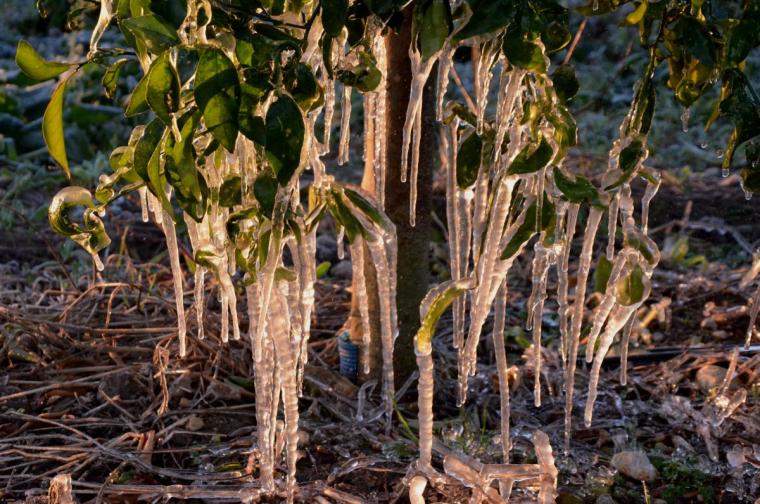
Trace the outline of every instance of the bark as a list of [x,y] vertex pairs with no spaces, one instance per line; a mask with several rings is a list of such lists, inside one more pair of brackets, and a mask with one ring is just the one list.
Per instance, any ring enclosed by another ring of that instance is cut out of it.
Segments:
[[[404,20],[399,32],[390,31],[386,38],[388,64],[386,113],[387,117],[387,131],[370,133],[386,135],[387,163],[385,198],[386,212],[396,227],[398,239],[397,300],[399,332],[394,351],[394,369],[397,386],[401,385],[416,368],[413,338],[419,326],[419,305],[427,292],[430,280],[429,261],[432,218],[432,182],[437,150],[435,111],[435,88],[437,72],[434,68],[426,85],[423,102],[423,122],[418,181],[417,217],[415,228],[409,225],[410,199],[410,183],[401,183],[401,151],[403,131],[412,80],[409,53],[412,11],[411,7],[404,10]],[[370,357],[371,373],[365,374],[359,368],[359,380],[380,379],[382,364],[380,335],[379,305],[376,293],[375,270],[369,254],[365,247],[365,273],[369,304],[371,332]],[[357,299],[353,296],[349,324],[351,342],[362,344],[362,328]],[[365,152],[365,165],[361,187],[374,194],[373,152]]]

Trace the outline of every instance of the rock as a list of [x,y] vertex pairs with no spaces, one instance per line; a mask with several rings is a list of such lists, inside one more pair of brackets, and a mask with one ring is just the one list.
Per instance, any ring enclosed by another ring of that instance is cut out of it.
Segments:
[[352,277],[352,268],[350,260],[343,260],[335,264],[334,264],[330,270],[330,274],[334,277],[338,279],[350,280]]
[[334,264],[334,263],[338,262],[337,245],[335,238],[327,234],[320,234],[316,240],[316,258],[318,263],[326,261]]
[[644,452],[634,451],[624,451],[614,455],[612,459],[612,465],[621,473],[633,479],[640,481],[645,481],[649,482],[657,479],[657,472]]
[[707,392],[721,385],[726,375],[727,370],[722,367],[714,365],[704,365],[696,372],[696,381],[699,387],[702,392]]
[[609,495],[607,494],[603,494],[605,495],[601,495],[596,499],[595,504],[616,504],[616,501]]

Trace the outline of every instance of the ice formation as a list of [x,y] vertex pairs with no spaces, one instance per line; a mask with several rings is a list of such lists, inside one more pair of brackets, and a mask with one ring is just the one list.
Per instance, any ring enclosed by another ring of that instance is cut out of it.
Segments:
[[[424,488],[440,474],[433,466],[434,331],[439,316],[451,304],[453,313],[453,345],[458,355],[458,402],[467,401],[468,379],[477,373],[477,352],[486,321],[494,309],[492,338],[499,382],[502,464],[482,464],[456,452],[444,455],[443,471],[473,490],[473,500],[509,498],[514,483],[529,480],[537,484],[540,502],[554,502],[557,472],[548,436],[539,430],[532,435],[538,464],[511,465],[509,374],[504,341],[510,270],[525,250],[532,250],[531,293],[526,306],[526,327],[533,332],[534,401],[541,405],[543,305],[554,294],[551,279],[555,274],[565,391],[565,450],[569,449],[574,401],[574,382],[598,230],[607,216],[607,245],[596,266],[597,274],[608,268],[599,304],[594,311],[584,357],[592,366],[584,420],[591,423],[601,362],[621,331],[621,382],[626,381],[625,358],[637,311],[649,295],[651,274],[660,254],[647,236],[649,203],[659,188],[659,174],[646,167],[645,89],[653,74],[653,63],[634,91],[634,102],[611,149],[600,188],[586,178],[570,174],[563,157],[576,140],[576,126],[546,71],[551,64],[541,40],[520,40],[536,50],[530,62],[509,61],[500,35],[482,34],[466,42],[477,47],[474,81],[475,101],[468,107],[446,98],[458,42],[450,34],[436,51],[424,58],[417,41],[409,46],[412,80],[402,137],[401,181],[386,180],[387,68],[383,27],[373,19],[367,24],[362,44],[350,46],[346,30],[336,37],[326,37],[320,19],[314,16],[302,52],[282,51],[283,62],[298,54],[296,62],[314,70],[314,82],[321,87],[320,100],[313,108],[297,106],[304,129],[300,159],[287,181],[272,176],[272,161],[266,149],[240,133],[231,146],[219,147],[205,118],[198,119],[205,129],[187,145],[197,158],[198,191],[191,196],[204,201],[202,213],[184,206],[181,215],[172,215],[170,202],[172,185],[158,176],[169,170],[163,147],[184,142],[179,111],[171,113],[163,137],[151,154],[154,172],[150,185],[139,188],[143,219],[154,219],[166,236],[175,293],[180,357],[188,353],[184,288],[176,223],[186,222],[195,267],[193,296],[198,338],[204,337],[204,298],[209,274],[213,278],[221,303],[221,340],[240,339],[235,274],[242,271],[255,377],[257,436],[261,486],[266,493],[276,491],[275,469],[284,449],[288,501],[294,501],[298,437],[298,399],[302,390],[314,304],[316,226],[323,213],[330,212],[336,221],[341,259],[344,239],[348,241],[363,333],[362,366],[367,370],[370,314],[367,285],[377,285],[382,353],[383,405],[387,430],[391,426],[394,396],[393,347],[397,332],[396,295],[396,231],[383,212],[386,183],[410,183],[410,224],[415,224],[424,89],[437,63],[435,112],[438,119],[442,169],[446,183],[446,213],[451,279],[432,289],[421,306],[421,327],[415,340],[419,377],[419,460],[409,484],[410,501],[423,502]],[[340,184],[326,174],[322,156],[329,153],[336,101],[340,100],[338,164],[349,162],[352,86],[338,80],[333,70],[349,68],[358,58],[357,50],[368,51],[381,76],[378,87],[363,91],[364,154],[374,182],[374,197],[358,188]],[[49,216],[55,227],[81,243],[93,235],[101,238],[86,245],[99,267],[97,252],[108,243],[88,191],[80,188],[57,196]],[[205,31],[213,8],[206,0],[191,0],[178,36],[184,44],[212,44],[234,62],[236,51],[219,37],[209,42]],[[114,13],[111,0],[102,0],[99,22],[92,36],[92,51]],[[648,182],[637,214],[631,193],[631,184],[638,174]],[[74,204],[89,206],[82,225],[70,223],[65,209]],[[265,97],[256,107],[256,117],[265,117],[285,94]],[[300,196],[299,176],[308,169],[313,176],[307,203]],[[716,423],[742,399],[732,396],[716,406]],[[136,127],[129,148],[150,135],[149,127]],[[239,185],[239,200],[222,203],[221,193]],[[366,280],[364,263],[371,260],[377,273],[374,283]],[[488,109],[493,80],[499,83],[495,107]],[[760,287],[751,307],[753,325],[760,308]],[[138,54],[144,73],[151,69],[151,55]],[[570,263],[576,263],[574,293],[569,278]],[[573,256],[576,234],[581,243],[578,257]],[[320,120],[325,132],[318,138],[315,130]],[[168,65],[176,66],[176,51],[171,52]],[[194,92],[190,78],[181,91]],[[319,51],[321,39],[331,44]],[[681,118],[686,129],[688,109]],[[491,484],[499,481],[498,495]]]

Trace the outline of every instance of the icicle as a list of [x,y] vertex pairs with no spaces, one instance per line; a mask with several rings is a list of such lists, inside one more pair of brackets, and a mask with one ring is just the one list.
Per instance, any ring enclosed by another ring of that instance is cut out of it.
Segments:
[[659,172],[654,172],[653,175],[656,181],[655,183],[649,182],[647,184],[644,195],[642,197],[642,204],[641,227],[643,233],[647,234],[648,230],[649,210],[650,203],[660,187],[661,181],[661,176]]
[[541,387],[540,380],[542,365],[542,319],[544,302],[546,298],[546,289],[549,269],[553,261],[553,254],[551,250],[544,247],[539,238],[534,247],[534,253],[532,277],[532,291],[528,301],[528,310],[527,319],[532,320],[534,360],[534,402],[536,407],[541,407]]
[[620,384],[624,386],[627,384],[628,355],[630,338],[633,327],[636,321],[635,311],[630,317],[623,329],[623,336],[621,340],[620,347]]
[[323,85],[325,92],[325,99],[323,127],[324,128],[322,144],[320,151],[320,154],[325,154],[329,153],[335,104],[335,82],[325,78]]
[[[411,62],[412,81],[409,92],[409,105],[406,111],[401,147],[401,182],[406,182],[409,165],[409,151],[412,141],[412,132],[420,133],[421,125],[415,129],[416,124],[422,117],[422,100],[426,83],[440,52],[433,55],[423,62],[422,57],[415,44],[410,44],[409,49],[409,58]],[[419,152],[412,154],[412,159],[419,159]],[[417,167],[412,165],[412,173],[417,173]],[[419,137],[415,144],[419,145]]]
[[571,432],[575,373],[577,356],[585,304],[585,293],[592,259],[593,247],[598,227],[604,210],[595,207],[591,207],[587,221],[577,275],[576,292],[571,321],[571,331],[568,339],[569,351],[568,349],[565,383],[565,452],[568,452]]
[[101,259],[97,253],[96,253],[91,254],[91,255],[94,266],[97,271],[102,272],[104,269],[104,265]]
[[338,157],[338,164],[343,165],[349,161],[350,153],[350,135],[351,101],[351,95],[352,87],[344,85],[343,89],[341,107],[341,116],[340,133]]
[[364,375],[370,372],[369,350],[371,329],[370,324],[369,307],[366,282],[364,270],[364,243],[358,236],[350,246],[352,269],[352,278],[355,285],[355,289],[352,294],[357,297],[361,319],[362,331],[362,339],[361,362]]
[[601,301],[594,312],[592,328],[589,333],[586,348],[586,362],[591,362],[593,359],[597,337],[600,335],[605,322],[615,306],[617,302],[617,284],[621,277],[629,273],[632,268],[629,262],[630,249],[625,249],[616,259],[612,266],[609,278],[607,282],[605,291]]
[[184,308],[183,275],[179,258],[179,251],[174,223],[171,216],[164,210],[161,224],[163,228],[166,240],[173,280],[177,318],[178,330],[179,352],[180,357],[185,357],[187,352],[186,337],[186,326]]
[[619,204],[619,193],[617,193],[612,196],[608,211],[608,242],[606,252],[606,259],[611,262],[614,260],[615,250],[615,243],[617,227]]
[[87,56],[88,60],[93,58],[97,54],[99,42],[111,21],[113,17],[113,0],[100,0],[100,8],[98,20],[92,32],[90,40],[90,47]]
[[760,286],[759,284],[752,298],[752,303],[750,307],[749,314],[750,318],[745,341],[745,349],[749,349],[758,315],[760,312]]
[[436,120],[440,122],[443,120],[444,102],[449,83],[449,76],[453,63],[453,59],[455,48],[451,48],[450,44],[448,41],[445,45],[439,58],[437,83],[436,102]]
[[425,500],[423,495],[425,488],[427,484],[427,479],[421,475],[417,475],[412,478],[409,483],[409,498],[410,504],[425,504]]
[[513,188],[517,181],[516,177],[509,176],[496,182],[495,192],[490,216],[485,235],[482,255],[477,262],[476,274],[478,279],[471,310],[471,322],[465,346],[463,367],[464,375],[459,377],[460,381],[459,385],[460,389],[459,401],[463,402],[466,396],[467,378],[474,373],[476,365],[476,352],[483,324],[486,319],[497,290],[502,280],[501,271],[496,269],[496,264],[499,259],[501,240],[511,201]]
[[580,204],[569,204],[566,216],[565,232],[566,236],[562,254],[559,258],[557,268],[558,280],[557,295],[559,319],[560,323],[561,346],[560,350],[563,364],[566,368],[570,337],[569,330],[569,316],[568,293],[569,280],[568,279],[569,257],[576,228],[577,218],[580,207]]
[[387,99],[387,59],[385,43],[385,39],[381,32],[378,28],[374,41],[374,48],[373,52],[378,70],[381,72],[382,78],[380,83],[374,92],[375,101],[374,128],[375,133],[374,149],[374,170],[375,182],[374,193],[377,199],[378,207],[381,211],[385,209],[386,161],[386,135],[376,133],[387,131],[386,103]]
[[345,256],[345,228],[339,225],[337,232],[336,240],[337,250],[337,256],[339,260],[344,260]]
[[611,345],[615,335],[624,327],[631,318],[638,305],[630,306],[623,306],[617,305],[610,315],[605,330],[600,339],[599,347],[595,355],[590,375],[588,396],[586,403],[584,417],[584,422],[587,428],[591,425],[593,414],[593,409],[597,394],[597,388],[602,362]]
[[690,113],[691,112],[689,107],[686,107],[683,111],[680,117],[683,132],[685,133],[688,132],[689,127]]
[[[289,195],[280,188],[276,197],[275,206],[273,213],[272,226],[267,254],[267,259],[260,273],[260,281],[261,286],[258,312],[259,316],[257,323],[257,329],[258,333],[254,340],[256,345],[260,345],[263,340],[263,332],[265,327],[261,319],[266,318],[269,310],[269,304],[271,300],[272,290],[274,286],[276,269],[281,260],[282,242],[282,236],[284,224],[285,211],[287,207]],[[260,356],[261,350],[261,346],[255,346],[254,351],[256,361]]]
[[205,290],[204,286],[205,280],[205,268],[199,265],[197,265],[194,277],[195,282],[194,291],[194,300],[198,330],[198,339],[204,339],[204,308],[205,304],[204,297]]
[[543,432],[538,430],[533,433],[532,439],[541,471],[538,501],[541,504],[551,504],[555,502],[558,473],[555,463],[551,445],[548,436]]
[[[503,463],[508,465],[510,458],[511,443],[510,432],[510,395],[508,365],[504,337],[504,333],[506,318],[506,308],[508,287],[505,279],[501,285],[497,294],[494,312],[494,324],[492,336],[499,383],[500,403],[500,435]],[[500,482],[500,494],[505,500],[511,494],[511,483]]]
[[148,190],[146,186],[143,186],[138,189],[139,198],[141,210],[141,217],[143,222],[148,222],[150,217],[149,214],[148,194]]
[[476,89],[477,93],[476,100],[476,125],[478,133],[482,135],[485,121],[485,117],[490,87],[490,83],[493,75],[492,68],[496,59],[500,53],[501,45],[492,40],[483,44],[480,51],[480,56],[477,67],[477,72],[474,78],[477,82]]
[[395,278],[395,263],[393,269],[391,266],[393,259],[389,259],[385,245],[381,242],[368,242],[368,246],[377,274],[378,296],[380,308],[382,355],[383,369],[383,394],[385,403],[386,421],[386,431],[389,431],[392,420],[394,393],[393,348],[395,339],[397,335],[395,282],[391,281],[391,277]]

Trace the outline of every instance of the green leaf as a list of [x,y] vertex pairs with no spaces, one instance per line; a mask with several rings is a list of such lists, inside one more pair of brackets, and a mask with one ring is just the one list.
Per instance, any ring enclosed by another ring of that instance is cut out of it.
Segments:
[[368,92],[374,90],[378,86],[382,79],[382,75],[376,65],[376,61],[372,55],[363,51],[358,51],[358,62],[355,66],[340,71],[337,76],[338,80],[344,84],[355,88],[362,92]]
[[149,110],[149,106],[147,101],[148,81],[148,75],[146,74],[138,83],[130,96],[125,112],[125,117],[131,117]]
[[54,62],[49,62],[42,58],[40,54],[25,40],[21,40],[18,44],[15,59],[16,64],[26,76],[36,81],[42,81],[51,79],[56,77],[70,68],[75,65],[66,63]]
[[602,206],[598,191],[594,185],[585,177],[578,175],[575,176],[575,180],[570,179],[560,168],[555,166],[553,170],[554,180],[557,187],[568,201],[579,204],[585,202],[595,206]]
[[443,46],[452,29],[451,14],[448,0],[431,0],[421,6],[422,11],[420,16],[416,16],[415,20],[419,20],[419,25],[414,28],[419,32],[421,56],[423,61],[427,60],[439,51]]
[[69,180],[71,176],[66,151],[63,123],[63,114],[64,94],[68,79],[64,79],[58,83],[52,94],[43,116],[42,130],[44,139],[51,157],[62,167]]
[[701,22],[694,18],[690,17],[682,17],[678,22],[675,29],[680,36],[683,44],[688,52],[702,63],[711,67],[715,65],[716,61],[716,48],[710,34]]
[[325,277],[329,271],[332,265],[329,261],[322,261],[316,268],[316,278],[320,279]]
[[567,104],[577,93],[580,87],[579,83],[576,77],[574,66],[567,64],[563,64],[558,67],[551,76],[554,88],[560,101],[564,104]]
[[194,93],[197,105],[202,112],[205,125],[216,139],[230,152],[234,151],[238,130],[238,114],[240,106],[240,84],[238,75],[233,63],[219,48],[207,47],[202,50],[195,79],[195,86]]
[[427,308],[425,312],[421,315],[421,323],[414,340],[416,353],[424,355],[429,354],[432,350],[432,340],[438,321],[448,307],[458,296],[474,287],[474,282],[472,278],[457,280],[450,280],[439,285],[430,291],[425,297],[422,303],[423,309]]
[[199,222],[203,219],[207,208],[208,188],[202,173],[198,170],[196,163],[196,154],[193,144],[196,130],[200,121],[200,113],[195,109],[182,116],[179,122],[181,129],[180,141],[175,144],[173,136],[167,136],[165,147],[166,156],[165,161],[165,172],[170,184],[174,187],[177,201],[182,209]]
[[639,165],[642,158],[646,155],[647,151],[641,138],[633,139],[630,144],[621,150],[618,159],[618,164],[619,168],[623,173],[614,183],[604,188],[605,191],[610,191],[617,188],[628,181],[634,176],[636,169]]
[[530,145],[525,147],[514,159],[507,172],[509,175],[516,174],[525,174],[534,173],[545,167],[551,159],[553,154],[553,150],[551,146],[543,136],[537,147]]
[[271,219],[275,203],[278,186],[277,179],[266,173],[262,173],[255,179],[253,189],[254,195],[259,205],[262,214]]
[[302,114],[298,106],[290,96],[282,94],[269,108],[266,117],[266,153],[268,161],[275,174],[281,186],[287,185],[300,164],[305,130]]
[[546,62],[543,52],[538,44],[523,38],[521,33],[516,32],[508,32],[505,37],[502,48],[510,64],[516,67],[541,73],[546,73]]
[[457,185],[463,189],[469,187],[475,183],[481,165],[482,141],[479,135],[473,130],[469,136],[464,140],[459,148],[457,155],[457,164],[456,171]]
[[225,180],[220,187],[219,198],[219,204],[223,207],[230,208],[241,204],[242,200],[241,176],[234,176]]
[[455,41],[459,41],[501,29],[508,25],[514,17],[515,9],[512,0],[467,0],[468,5],[473,14],[465,25],[454,36]]
[[[94,255],[110,244],[110,239],[93,203],[91,194],[87,189],[75,186],[63,188],[54,196],[48,209],[48,218],[52,228],[58,233],[70,238],[81,246],[88,252]],[[77,207],[85,207],[82,217],[82,223],[72,221],[71,210]]]
[[555,225],[556,219],[554,207],[549,199],[544,196],[541,212],[541,217],[540,230],[536,221],[537,207],[537,203],[535,200],[525,212],[525,218],[502,253],[501,259],[504,260],[508,259],[516,254],[526,242],[530,240],[538,231],[543,231]]
[[144,129],[134,148],[133,161],[133,166],[135,171],[139,177],[149,185],[150,179],[148,173],[148,164],[152,155],[158,146],[164,133],[165,127],[159,119],[153,119]]
[[172,122],[172,114],[178,110],[180,97],[180,87],[179,78],[176,70],[171,63],[169,59],[169,52],[167,51],[160,56],[152,63],[147,75],[147,84],[146,99],[151,109],[164,123],[165,125],[170,126]]
[[114,97],[118,84],[118,80],[120,72],[123,67],[129,60],[126,58],[121,58],[108,67],[103,77],[102,82],[105,92],[107,98],[111,99]]
[[365,231],[359,220],[354,216],[342,200],[342,195],[337,191],[333,191],[333,196],[328,202],[328,207],[336,222],[342,226],[345,230],[346,235],[350,243],[354,243],[356,237],[364,234]]
[[606,291],[607,285],[612,269],[612,264],[603,253],[599,258],[594,275],[594,292],[604,293]]
[[125,19],[121,21],[121,26],[142,43],[147,50],[154,54],[160,54],[170,47],[179,44],[180,40],[174,28],[161,17],[153,14],[152,14]]
[[353,204],[375,223],[382,224],[386,221],[382,213],[366,198],[360,193],[349,188],[345,188],[344,192],[349,201]]
[[348,0],[322,0],[322,23],[325,32],[332,37],[338,37],[346,23],[348,15]]
[[641,302],[647,295],[649,288],[649,279],[645,277],[644,273],[641,268],[637,265],[632,272],[619,280],[617,286],[616,298],[619,303],[624,306],[630,306]]

